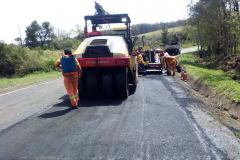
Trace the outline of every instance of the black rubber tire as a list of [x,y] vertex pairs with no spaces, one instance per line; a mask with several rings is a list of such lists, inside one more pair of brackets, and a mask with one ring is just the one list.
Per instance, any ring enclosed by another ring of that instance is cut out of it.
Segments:
[[87,70],[82,69],[81,76],[78,80],[78,89],[79,99],[83,99],[87,97],[87,89],[86,84],[87,86],[86,81],[86,76],[85,71]]
[[102,96],[106,98],[111,98],[113,95],[113,77],[112,73],[108,72],[104,72],[106,73],[102,73]]
[[128,98],[129,94],[129,80],[128,67],[123,67],[125,68],[120,68],[117,70],[116,79],[116,92],[118,97],[124,98]]
[[79,99],[83,99],[83,98],[87,97],[86,84],[85,82],[84,84],[83,76],[81,76],[78,80],[78,89]]
[[97,75],[96,71],[92,70],[89,70],[87,74],[87,87],[88,97],[94,98],[99,97],[99,91],[98,86]]
[[133,86],[136,86],[137,84],[137,77],[138,73],[136,72],[134,72],[132,76],[133,82]]

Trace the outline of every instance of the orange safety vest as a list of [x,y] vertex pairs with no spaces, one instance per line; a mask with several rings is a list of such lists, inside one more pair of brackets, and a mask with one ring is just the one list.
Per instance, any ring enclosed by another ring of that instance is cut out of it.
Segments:
[[168,65],[170,65],[174,62],[177,63],[177,59],[173,57],[168,57],[170,58],[166,58],[166,60],[164,61],[166,61]]
[[141,54],[139,54],[138,57],[138,64],[144,64],[143,58]]

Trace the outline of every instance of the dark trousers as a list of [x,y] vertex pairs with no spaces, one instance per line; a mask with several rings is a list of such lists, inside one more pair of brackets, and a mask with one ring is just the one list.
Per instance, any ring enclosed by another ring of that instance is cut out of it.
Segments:
[[144,65],[145,64],[139,64],[139,68],[143,70],[144,75],[146,75],[146,71]]

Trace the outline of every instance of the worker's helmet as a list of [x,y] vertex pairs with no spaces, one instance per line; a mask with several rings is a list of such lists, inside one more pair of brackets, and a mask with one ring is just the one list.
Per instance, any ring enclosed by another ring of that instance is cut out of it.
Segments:
[[163,57],[164,58],[169,58],[171,56],[166,52]]
[[69,49],[65,49],[64,51],[65,55],[71,55],[72,53],[73,52]]

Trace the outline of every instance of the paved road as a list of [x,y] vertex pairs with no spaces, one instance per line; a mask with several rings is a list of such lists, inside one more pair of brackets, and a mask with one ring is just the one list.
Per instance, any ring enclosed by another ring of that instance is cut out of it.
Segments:
[[79,105],[79,109],[72,109],[61,78],[39,85],[0,95],[0,115],[1,119],[0,124],[0,160],[15,159],[81,159],[85,160],[90,159],[102,159],[129,160],[133,159],[144,160],[175,159],[235,159],[239,158],[240,142],[231,133],[228,129],[213,119],[199,108],[204,104],[186,92],[177,82],[175,78],[164,75],[155,74],[144,77],[139,76],[139,82],[136,88],[130,86],[130,97],[127,99],[90,99],[82,100]]
[[191,48],[181,49],[181,54],[187,53],[188,52],[197,51],[198,49],[198,47],[193,47]]

